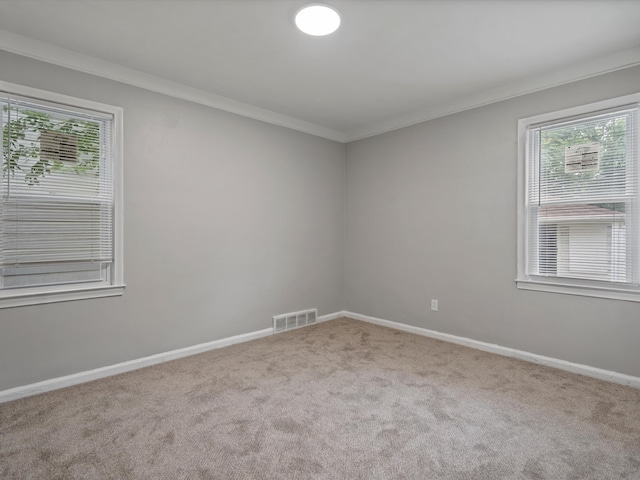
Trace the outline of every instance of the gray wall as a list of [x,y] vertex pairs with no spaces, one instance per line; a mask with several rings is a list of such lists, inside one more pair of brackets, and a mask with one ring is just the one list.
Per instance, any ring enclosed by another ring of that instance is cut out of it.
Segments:
[[345,146],[341,144],[11,54],[0,51],[1,80],[124,107],[125,217],[125,280],[128,286],[124,296],[0,310],[0,390],[269,327],[272,315],[318,306],[321,315],[343,309],[343,285]]
[[[640,303],[518,290],[514,282],[516,274],[516,207],[517,119],[640,91],[640,68],[636,67],[493,104],[352,143],[347,146],[347,200],[345,308],[350,311],[462,336],[640,377]],[[430,298],[439,299],[440,312],[430,312]]]
[[[125,279],[128,286],[125,296],[0,310],[0,391],[18,386],[268,327],[271,315],[316,306],[322,314],[348,310],[633,375],[640,376],[640,304],[517,290],[514,283],[516,268],[516,119],[635,92],[640,84],[640,67],[625,70],[471,110],[349,144],[344,145],[0,51],[1,80],[121,106],[125,109]],[[440,300],[440,312],[429,311],[430,298]]]

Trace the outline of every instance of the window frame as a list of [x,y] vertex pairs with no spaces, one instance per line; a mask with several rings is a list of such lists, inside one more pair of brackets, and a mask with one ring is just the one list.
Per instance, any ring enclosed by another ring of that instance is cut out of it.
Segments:
[[25,97],[34,102],[40,102],[44,105],[53,104],[79,110],[85,110],[97,112],[111,116],[113,120],[112,140],[113,170],[113,223],[112,227],[113,261],[109,268],[109,278],[103,281],[96,281],[39,286],[31,286],[0,289],[0,308],[4,308],[22,306],[123,295],[126,286],[124,282],[123,229],[123,109],[119,107],[48,91],[7,82],[0,81],[0,92],[10,95]]
[[[593,297],[640,302],[640,288],[612,282],[592,280],[548,277],[542,277],[529,274],[529,228],[527,202],[529,187],[529,162],[528,156],[530,141],[528,133],[531,126],[543,123],[560,122],[570,117],[588,116],[604,110],[627,106],[636,103],[640,104],[640,93],[633,94],[520,119],[518,122],[517,204],[517,276],[515,280],[518,289]],[[633,223],[637,235],[639,226],[640,218],[634,218]],[[640,127],[637,131],[636,145],[640,145]],[[640,177],[640,158],[636,158],[638,165],[636,172]],[[636,260],[640,265],[640,252],[636,252]],[[640,242],[640,234],[635,236]]]

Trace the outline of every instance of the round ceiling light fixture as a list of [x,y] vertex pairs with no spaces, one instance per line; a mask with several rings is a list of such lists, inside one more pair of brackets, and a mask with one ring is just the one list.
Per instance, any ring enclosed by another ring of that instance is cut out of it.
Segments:
[[295,17],[295,24],[301,31],[309,35],[316,36],[322,36],[330,34],[336,31],[340,25],[340,14],[333,8],[323,4],[311,4],[304,7],[298,11]]

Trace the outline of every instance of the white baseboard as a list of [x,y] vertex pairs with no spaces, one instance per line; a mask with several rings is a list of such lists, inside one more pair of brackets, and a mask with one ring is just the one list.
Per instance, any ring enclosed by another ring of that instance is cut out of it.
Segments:
[[553,358],[511,348],[435,331],[378,318],[345,311],[342,316],[412,333],[470,347],[475,349],[523,360],[599,379],[633,387],[640,388],[640,377],[637,377]]
[[2,391],[0,391],[0,403],[5,402],[74,385],[126,372],[168,361],[251,340],[274,334],[272,327],[262,330],[251,332],[200,344],[157,354],[116,364],[43,381]]
[[[267,328],[262,330],[251,332],[183,348],[99,368],[35,383],[6,390],[0,392],[0,403],[6,402],[29,396],[54,390],[126,372],[168,361],[251,340],[271,335],[273,334],[273,328]],[[344,317],[346,312],[341,311],[317,317],[318,323]]]
[[[0,391],[0,403],[54,390],[130,371],[160,363],[263,337],[273,335],[273,328],[260,330],[166,352],[74,374]],[[497,345],[382,319],[346,311],[340,311],[317,317],[319,323],[346,317],[441,340],[509,357],[517,358],[534,363],[549,366],[599,379],[640,388],[640,378],[628,375],[570,362]]]
[[330,314],[319,316],[318,315],[317,322],[318,323],[329,321],[348,316],[347,315],[347,312],[343,311],[339,311]]

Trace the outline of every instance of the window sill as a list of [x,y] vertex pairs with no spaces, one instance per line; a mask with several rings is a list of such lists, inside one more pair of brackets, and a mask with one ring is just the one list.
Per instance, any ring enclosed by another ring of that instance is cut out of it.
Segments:
[[59,302],[115,296],[119,296],[123,295],[126,285],[122,284],[118,285],[107,285],[99,284],[97,285],[73,285],[38,287],[34,287],[27,289],[17,289],[0,291],[0,308],[6,308]]
[[600,298],[640,302],[640,290],[636,289],[610,288],[605,288],[598,286],[582,285],[543,281],[528,279],[516,279],[516,284],[518,289],[564,294],[586,296]]

